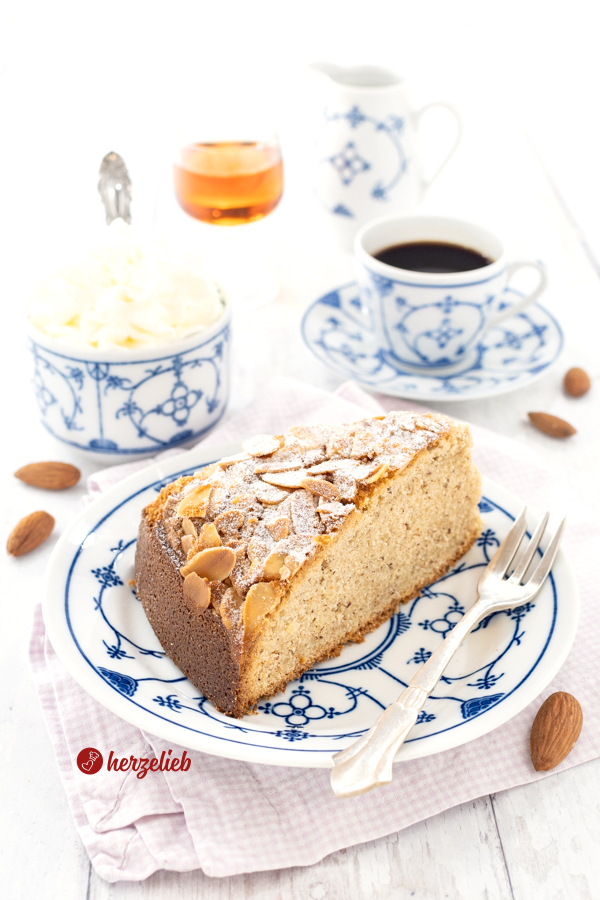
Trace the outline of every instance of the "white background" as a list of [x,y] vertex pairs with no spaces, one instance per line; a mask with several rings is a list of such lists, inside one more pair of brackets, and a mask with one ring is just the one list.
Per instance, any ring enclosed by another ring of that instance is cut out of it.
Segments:
[[[36,504],[51,504],[59,532],[78,509],[83,488],[50,499],[29,493],[11,474],[17,467],[40,458],[74,459],[41,430],[32,405],[22,330],[22,308],[29,289],[103,222],[96,187],[99,161],[112,148],[125,157],[133,182],[135,224],[184,235],[210,255],[206,230],[180,213],[170,195],[169,147],[183,113],[201,114],[219,95],[257,97],[276,123],[282,138],[287,180],[283,202],[267,224],[283,288],[279,300],[259,313],[238,317],[231,410],[242,408],[273,374],[285,373],[331,389],[340,381],[306,354],[298,335],[299,316],[314,297],[352,278],[351,258],[327,242],[309,191],[310,105],[303,68],[318,58],[342,64],[373,63],[390,67],[408,78],[415,107],[439,98],[454,102],[462,112],[466,129],[461,147],[425,200],[424,210],[470,217],[499,231],[512,253],[544,259],[551,282],[544,302],[562,323],[568,341],[562,365],[538,384],[505,398],[455,404],[456,414],[530,444],[582,500],[598,506],[600,269],[600,87],[599,18],[593,2],[502,2],[357,0],[173,0],[169,2],[25,2],[4,5],[0,16],[0,246],[3,252],[0,345],[3,426],[2,534]],[[595,762],[539,783],[458,808],[382,841],[335,855],[312,869],[212,882],[201,875],[155,877],[143,885],[108,887],[93,874],[72,824],[30,680],[25,654],[31,615],[54,538],[31,557],[7,562],[3,582],[2,695],[0,849],[13,897],[313,897],[361,896],[572,898],[598,896],[598,767]],[[533,431],[525,418],[529,409],[541,409],[567,417],[580,431],[570,442],[553,441]],[[561,393],[561,374],[572,363],[585,366],[596,381],[591,395],[575,403]]]

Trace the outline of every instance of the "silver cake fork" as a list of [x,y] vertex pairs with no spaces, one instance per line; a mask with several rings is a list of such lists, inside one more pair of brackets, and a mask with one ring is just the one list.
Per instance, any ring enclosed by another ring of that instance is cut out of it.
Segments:
[[[417,673],[395,703],[386,709],[367,733],[346,749],[335,754],[332,758],[331,784],[334,792],[340,798],[358,795],[392,780],[394,758],[417,720],[418,715],[457,650],[470,631],[484,618],[495,612],[521,606],[535,597],[543,585],[555,560],[565,523],[564,518],[527,583],[521,585],[542,539],[549,517],[546,512],[526,547],[516,555],[527,528],[525,508],[516,520],[479,579],[477,600],[448,634],[437,649]],[[514,559],[513,573],[506,576]]]

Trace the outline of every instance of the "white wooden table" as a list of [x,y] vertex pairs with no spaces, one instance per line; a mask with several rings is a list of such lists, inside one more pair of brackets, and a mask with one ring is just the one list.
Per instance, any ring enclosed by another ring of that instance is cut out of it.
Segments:
[[[310,300],[352,278],[351,256],[328,245],[307,197],[303,168],[304,136],[298,72],[309,59],[372,60],[401,69],[412,78],[416,102],[443,96],[461,107],[467,126],[462,148],[426,201],[425,210],[466,216],[500,231],[515,254],[539,256],[548,266],[551,287],[543,301],[562,323],[568,341],[562,361],[553,372],[529,388],[493,400],[440,404],[436,407],[529,444],[586,504],[600,506],[599,437],[600,222],[598,218],[600,138],[592,114],[599,71],[593,6],[576,0],[559,16],[540,3],[410,5],[384,0],[369,3],[305,0],[301,7],[263,0],[217,4],[182,0],[167,7],[145,3],[84,5],[61,0],[53,4],[25,3],[4,12],[0,110],[9,135],[2,143],[2,244],[4,248],[1,344],[3,428],[0,515],[5,536],[21,516],[35,508],[47,508],[56,516],[58,536],[80,507],[83,486],[55,496],[43,495],[18,483],[11,473],[26,462],[49,458],[75,461],[87,475],[96,467],[57,445],[38,425],[30,393],[21,327],[22,303],[28,289],[100,215],[95,194],[96,169],[104,153],[113,148],[125,155],[134,181],[136,220],[200,235],[167,198],[168,172],[160,167],[161,122],[168,121],[175,97],[188,97],[219,79],[258,78],[270,90],[285,142],[288,182],[286,198],[270,222],[283,291],[275,303],[256,313],[237,316],[231,413],[243,407],[273,374],[287,374],[333,390],[341,381],[309,356],[299,337],[298,321]],[[51,900],[173,900],[197,898],[332,900],[349,897],[550,900],[600,897],[600,759],[533,784],[454,808],[394,835],[333,854],[315,866],[221,879],[161,872],[141,883],[107,884],[94,873],[72,822],[25,659],[33,606],[40,594],[44,567],[55,538],[30,556],[3,562],[0,703],[0,851],[2,896]],[[580,432],[571,441],[554,441],[532,430],[525,413],[538,408],[569,418]],[[594,376],[594,391],[578,402],[565,397],[560,387],[563,372],[577,363]],[[253,67],[242,65],[248,46],[257,51]]]

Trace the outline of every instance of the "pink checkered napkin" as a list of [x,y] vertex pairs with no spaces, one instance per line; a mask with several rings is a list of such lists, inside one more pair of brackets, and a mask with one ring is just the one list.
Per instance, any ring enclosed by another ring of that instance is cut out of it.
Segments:
[[[192,751],[190,772],[155,772],[140,781],[133,772],[107,773],[104,769],[92,777],[80,773],[75,764],[78,752],[86,746],[112,749],[116,756],[158,757],[169,745],[125,722],[94,701],[69,676],[49,644],[38,607],[29,651],[34,677],[62,779],[79,832],[97,872],[108,881],[144,879],[159,868],[183,871],[201,867],[207,875],[221,876],[314,863],[333,851],[391,833],[460,803],[546,776],[534,772],[528,756],[528,732],[540,699],[496,731],[455,750],[396,766],[394,783],[363,796],[340,802],[330,792],[328,771],[284,768],[246,764]],[[559,771],[600,756],[600,706],[597,652],[600,639],[597,588],[600,579],[599,526],[526,447],[474,426],[476,460],[483,472],[520,496],[530,507],[570,513],[565,545],[578,574],[582,598],[581,626],[571,655],[543,697],[558,689],[576,694],[584,709],[584,729],[578,743]],[[411,403],[369,395],[350,382],[331,395],[290,379],[278,379],[241,414],[214,431],[204,445],[222,444],[257,433],[281,432],[293,423],[346,421],[398,407],[415,409]],[[132,469],[121,465],[92,477],[92,488],[99,493]]]

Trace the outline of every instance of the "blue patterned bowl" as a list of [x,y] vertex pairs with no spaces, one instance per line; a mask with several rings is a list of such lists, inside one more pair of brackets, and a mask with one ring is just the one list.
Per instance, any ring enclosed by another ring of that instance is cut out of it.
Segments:
[[141,457],[201,438],[220,420],[226,408],[229,389],[230,309],[224,298],[222,315],[213,325],[183,340],[147,349],[118,349],[102,351],[91,348],[69,348],[66,343],[50,338],[30,326],[28,334],[34,369],[33,381],[42,424],[57,439],[106,462],[120,462]]

